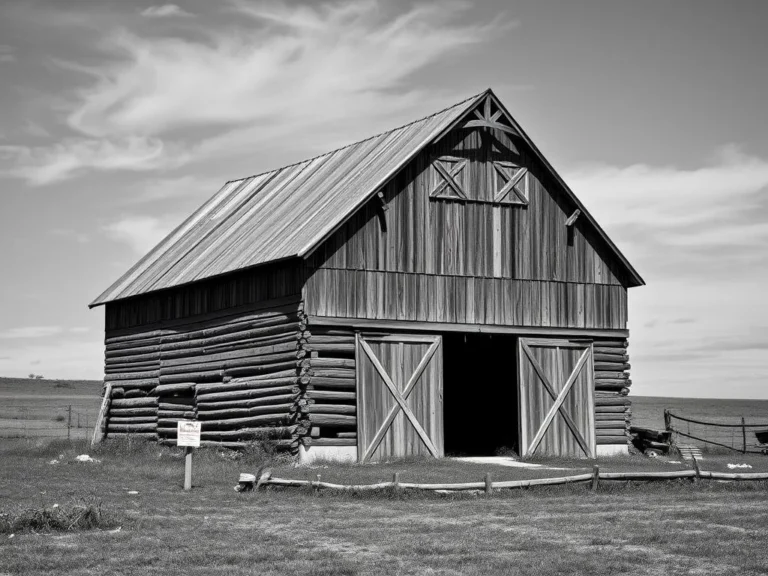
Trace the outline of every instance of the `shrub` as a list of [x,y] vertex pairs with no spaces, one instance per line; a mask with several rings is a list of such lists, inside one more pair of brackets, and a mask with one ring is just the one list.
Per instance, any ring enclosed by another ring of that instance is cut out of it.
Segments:
[[110,529],[119,526],[119,518],[115,513],[102,507],[102,503],[94,499],[83,499],[71,505],[23,509],[13,512],[0,512],[0,534],[7,534],[19,532],[36,532],[73,531],[99,529]]

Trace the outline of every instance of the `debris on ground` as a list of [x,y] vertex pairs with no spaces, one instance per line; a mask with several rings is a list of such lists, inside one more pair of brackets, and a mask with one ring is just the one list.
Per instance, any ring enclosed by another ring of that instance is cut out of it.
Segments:
[[81,454],[76,457],[75,460],[79,462],[87,462],[98,463],[101,461],[96,459],[95,459],[90,456],[86,454]]
[[135,490],[131,490],[126,493],[129,495],[138,495],[139,493],[139,492]]
[[751,469],[752,467],[751,465],[744,463],[738,464],[734,464],[728,463],[727,466],[730,469],[735,469],[740,468],[747,469]]

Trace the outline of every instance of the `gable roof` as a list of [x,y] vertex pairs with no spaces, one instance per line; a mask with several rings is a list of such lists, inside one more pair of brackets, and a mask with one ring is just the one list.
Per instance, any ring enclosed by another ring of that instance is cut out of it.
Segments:
[[645,283],[489,89],[425,118],[322,155],[278,169],[227,183],[187,219],[89,305],[92,307],[154,291],[173,287],[262,264],[307,255],[338,228],[425,147],[443,136],[487,97],[493,98],[498,108],[506,114],[506,122],[518,133],[555,177],[626,269],[634,286]]

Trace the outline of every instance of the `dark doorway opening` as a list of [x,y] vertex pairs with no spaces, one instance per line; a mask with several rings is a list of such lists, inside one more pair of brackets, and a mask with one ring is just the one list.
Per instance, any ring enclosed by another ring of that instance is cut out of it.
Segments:
[[518,452],[518,414],[516,337],[506,335],[469,334],[447,334],[443,336],[444,372],[444,390],[443,397],[445,454],[452,456],[483,456],[504,455],[511,451]]

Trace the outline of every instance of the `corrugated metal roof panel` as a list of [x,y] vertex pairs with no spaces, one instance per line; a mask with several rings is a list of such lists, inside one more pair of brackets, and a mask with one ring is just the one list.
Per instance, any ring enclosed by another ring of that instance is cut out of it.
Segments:
[[228,183],[91,304],[93,306],[191,282],[264,263],[304,255],[348,217],[400,170],[402,166],[468,111],[484,96],[485,92],[426,118],[323,155],[273,171]]

